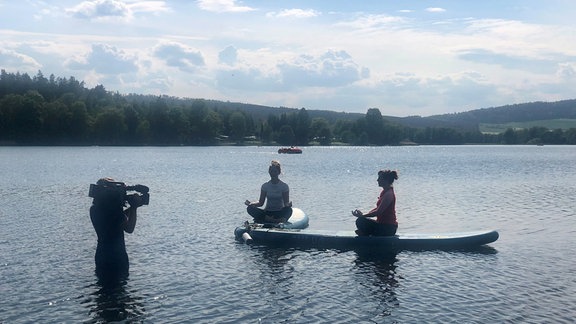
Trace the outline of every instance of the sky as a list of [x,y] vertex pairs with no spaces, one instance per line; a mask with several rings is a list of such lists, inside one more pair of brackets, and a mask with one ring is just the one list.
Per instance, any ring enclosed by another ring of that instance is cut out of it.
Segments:
[[9,73],[27,73],[34,77],[40,70],[45,77],[76,78],[90,88],[102,84],[107,90],[126,94],[133,93],[209,99],[312,110],[364,113],[370,108],[378,108],[384,116],[427,116],[536,101],[554,101],[576,98],[576,1],[572,0],[307,0],[168,0],[148,1],[126,0],[0,0],[0,68]]

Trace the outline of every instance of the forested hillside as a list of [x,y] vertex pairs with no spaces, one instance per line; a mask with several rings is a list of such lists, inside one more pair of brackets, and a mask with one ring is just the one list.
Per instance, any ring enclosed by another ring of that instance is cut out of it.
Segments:
[[488,144],[523,144],[527,143],[576,144],[576,129],[556,130],[539,127],[521,130],[510,129],[501,134],[482,134],[478,128],[478,123],[512,120],[516,118],[538,118],[567,117],[559,111],[574,111],[574,101],[558,102],[541,112],[543,103],[477,110],[465,113],[427,117],[413,117],[401,118],[382,115],[378,108],[370,108],[363,114],[263,106],[212,100],[132,94],[126,95],[108,91],[101,85],[88,89],[82,81],[50,75],[47,79],[41,72],[31,78],[28,74],[12,73],[0,72],[0,144],[5,145],[208,145],[239,144],[262,145],[397,145],[404,143],[429,144],[461,144],[465,143]]
[[529,122],[535,122],[551,120],[576,120],[576,100],[566,100],[555,102],[537,102],[509,105],[498,107],[486,108],[457,113],[428,116],[428,117],[413,116],[400,118],[396,117],[389,117],[390,120],[409,127],[450,127],[469,130],[478,129],[480,124],[503,124]]
[[510,105],[499,107],[487,108],[452,114],[439,115],[429,117],[433,119],[446,121],[454,123],[471,124],[489,123],[494,124],[501,124],[513,122],[521,122],[545,120],[560,119],[576,119],[576,100],[565,100],[554,102],[536,102]]

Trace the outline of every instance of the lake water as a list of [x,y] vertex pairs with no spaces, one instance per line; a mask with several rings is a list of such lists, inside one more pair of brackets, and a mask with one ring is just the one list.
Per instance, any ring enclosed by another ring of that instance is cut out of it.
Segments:
[[[0,323],[92,323],[116,321],[156,323],[418,323],[422,322],[489,323],[573,323],[575,314],[576,296],[576,217],[575,213],[576,149],[570,146],[422,146],[418,147],[305,147],[302,155],[278,155],[275,147],[144,147],[140,148],[100,147],[0,147],[1,186],[0,197]],[[292,202],[310,215],[312,229],[354,229],[353,209],[369,210],[380,192],[376,182],[378,169],[398,169],[400,177],[395,184],[400,233],[421,233],[497,229],[501,238],[482,251],[453,251],[403,252],[391,256],[371,251],[351,251],[271,248],[245,245],[234,241],[234,228],[248,219],[243,201],[258,199],[260,185],[268,179],[267,168],[271,159],[279,159],[283,168],[282,179],[290,185]],[[131,184],[142,183],[151,187],[150,205],[141,207],[135,233],[125,235],[130,261],[130,278],[126,283],[111,289],[98,285],[94,271],[95,234],[87,213],[92,200],[87,197],[89,184],[106,175]]]

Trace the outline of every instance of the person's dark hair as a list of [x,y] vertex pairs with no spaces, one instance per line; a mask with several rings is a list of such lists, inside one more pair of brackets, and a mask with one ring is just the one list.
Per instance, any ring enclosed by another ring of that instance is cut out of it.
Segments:
[[381,177],[387,181],[391,184],[396,180],[398,179],[398,172],[393,170],[380,170],[378,173],[378,177]]

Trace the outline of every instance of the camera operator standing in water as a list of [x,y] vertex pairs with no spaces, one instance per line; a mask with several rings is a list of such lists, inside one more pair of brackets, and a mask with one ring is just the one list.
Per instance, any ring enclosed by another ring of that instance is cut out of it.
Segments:
[[[96,274],[101,281],[127,279],[129,271],[129,262],[124,239],[124,232],[130,233],[134,231],[137,219],[137,208],[143,205],[148,205],[149,199],[148,187],[142,185],[128,186],[121,182],[116,182],[110,178],[99,179],[96,185],[90,184],[89,196],[93,198],[93,203],[90,209],[90,217],[98,238],[98,242],[95,256]],[[136,191],[140,193],[127,194],[127,191]],[[124,209],[128,202],[129,207]]]

